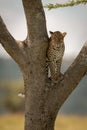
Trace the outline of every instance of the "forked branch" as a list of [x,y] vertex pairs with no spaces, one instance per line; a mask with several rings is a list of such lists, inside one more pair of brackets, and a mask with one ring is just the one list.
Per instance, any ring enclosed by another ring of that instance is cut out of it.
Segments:
[[25,55],[23,51],[24,51],[23,48],[23,43],[20,41],[16,41],[12,36],[8,30],[6,26],[1,17],[0,15],[0,42],[1,44],[4,48],[15,61],[20,65],[24,63]]
[[65,100],[77,86],[81,80],[85,75],[87,72],[87,42],[86,42],[81,50],[79,54],[72,64],[65,73],[64,79],[60,84],[59,86],[61,86],[58,90],[58,94],[60,97],[62,101],[60,102],[61,104],[59,105],[62,105]]

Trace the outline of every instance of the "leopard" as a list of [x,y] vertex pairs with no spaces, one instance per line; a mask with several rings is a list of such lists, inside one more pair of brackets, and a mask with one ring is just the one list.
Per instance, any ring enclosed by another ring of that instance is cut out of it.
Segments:
[[48,68],[50,69],[50,73],[51,75],[50,79],[54,82],[58,81],[58,79],[59,77],[63,77],[63,74],[61,72],[61,67],[64,53],[65,49],[64,38],[65,37],[67,33],[65,32],[63,32],[63,33],[59,31],[55,31],[55,32],[50,31],[51,38],[50,36],[49,41],[49,43],[47,51],[47,56]]

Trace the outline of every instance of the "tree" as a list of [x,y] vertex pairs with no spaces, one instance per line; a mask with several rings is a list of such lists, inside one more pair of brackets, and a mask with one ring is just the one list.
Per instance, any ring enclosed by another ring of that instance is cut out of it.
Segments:
[[87,71],[87,41],[84,45],[82,49],[77,57],[72,64],[65,73],[64,77],[61,81],[56,84],[52,85],[51,81],[48,78],[46,72],[46,53],[48,45],[49,39],[47,33],[45,16],[41,0],[22,0],[26,18],[27,24],[27,38],[23,41],[19,41],[15,40],[9,32],[0,15],[0,42],[4,48],[15,61],[16,61],[20,68],[22,72],[24,81],[25,95],[25,130],[54,130],[54,125],[57,114],[61,106],[71,93],[76,87],[82,78],[83,78]]

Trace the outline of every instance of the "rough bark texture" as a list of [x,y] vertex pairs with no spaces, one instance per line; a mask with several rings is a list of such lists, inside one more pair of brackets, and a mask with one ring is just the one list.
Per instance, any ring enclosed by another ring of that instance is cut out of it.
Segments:
[[23,0],[23,4],[26,17],[28,34],[26,40],[22,41],[16,41],[11,35],[7,29],[1,17],[0,18],[0,42],[4,48],[9,54],[18,64],[20,67],[23,74],[25,91],[25,130],[54,130],[54,125],[57,114],[61,106],[70,94],[76,87],[87,71],[87,41],[84,45],[81,51],[73,63],[64,74],[64,78],[56,84],[52,84],[47,77],[46,72],[46,53],[48,45],[48,38],[46,28],[46,22],[44,12],[42,5],[41,0]]

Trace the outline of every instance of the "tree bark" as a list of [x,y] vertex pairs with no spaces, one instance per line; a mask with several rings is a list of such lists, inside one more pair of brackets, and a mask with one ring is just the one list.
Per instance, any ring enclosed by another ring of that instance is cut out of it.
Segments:
[[1,17],[0,15],[0,42],[9,55],[16,61],[21,68],[23,68],[24,64],[25,64],[26,61],[27,63],[27,58],[25,50],[24,51],[24,46],[22,41],[18,41],[14,39],[6,27],[6,26]]
[[0,18],[0,41],[5,50],[6,50],[13,59],[17,62],[20,67],[23,74],[24,81],[25,95],[25,130],[54,130],[54,126],[56,117],[59,110],[61,106],[70,94],[76,87],[82,78],[83,78],[87,71],[87,42],[86,42],[81,51],[73,63],[68,69],[65,73],[63,79],[56,84],[53,84],[48,78],[46,72],[46,53],[48,45],[48,37],[46,27],[46,23],[44,11],[42,5],[41,0],[22,0],[26,17],[27,27],[28,32],[27,37],[24,41],[18,41],[13,38],[7,29],[1,17]]
[[54,121],[55,121],[51,114],[49,109],[48,108],[48,104],[47,106],[45,105],[47,94],[45,91],[45,85],[39,85],[42,83],[37,83],[36,85],[35,79],[31,81],[30,82],[28,77],[28,79],[26,78],[24,79],[25,83],[25,90],[26,94],[24,95],[26,95],[25,100],[25,130],[54,130]]

